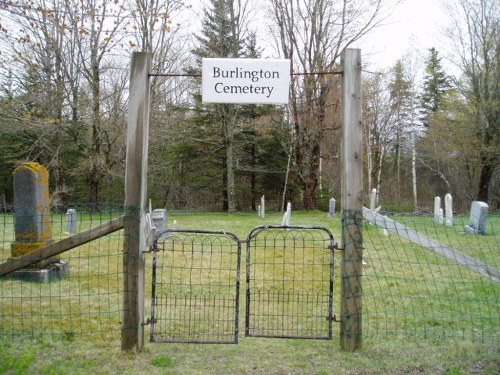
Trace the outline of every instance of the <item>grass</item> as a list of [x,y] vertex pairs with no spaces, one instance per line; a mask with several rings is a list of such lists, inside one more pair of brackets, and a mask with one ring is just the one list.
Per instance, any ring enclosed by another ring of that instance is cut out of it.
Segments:
[[[364,228],[365,261],[363,330],[365,337],[363,349],[355,353],[347,353],[340,350],[338,339],[339,326],[334,324],[333,341],[245,338],[240,326],[239,345],[169,344],[146,344],[144,352],[137,354],[120,352],[120,323],[122,312],[122,233],[118,232],[63,254],[62,258],[70,262],[71,276],[63,280],[42,285],[6,279],[0,280],[0,374],[44,373],[49,374],[109,374],[118,373],[137,374],[146,372],[152,374],[401,374],[411,373],[442,374],[496,374],[500,365],[500,286],[488,279],[397,236],[385,236],[379,228],[367,224]],[[392,217],[398,221],[498,269],[500,262],[500,217],[491,215],[486,237],[462,234],[460,217],[454,227],[435,226],[430,217]],[[264,220],[255,214],[203,214],[169,213],[169,225],[183,228],[223,229],[245,240],[252,228],[262,224],[281,224],[281,214],[269,214]],[[293,212],[292,225],[322,225],[332,231],[336,242],[340,242],[341,226],[340,218],[329,218],[322,212]],[[10,256],[10,244],[14,237],[12,216],[2,215],[0,219],[4,231],[0,235],[0,261]],[[336,251],[334,313],[339,314],[340,298],[340,253]],[[111,215],[98,216],[80,215],[79,227],[81,231],[109,219]],[[151,275],[151,255],[147,255],[146,296],[146,317],[150,311]],[[54,215],[53,235],[59,238],[64,236],[64,215]],[[241,298],[245,297],[245,248],[243,248]],[[288,269],[279,276],[290,276]],[[239,311],[244,313],[244,298]],[[200,257],[198,265],[207,262]],[[306,255],[306,264],[312,255]]]

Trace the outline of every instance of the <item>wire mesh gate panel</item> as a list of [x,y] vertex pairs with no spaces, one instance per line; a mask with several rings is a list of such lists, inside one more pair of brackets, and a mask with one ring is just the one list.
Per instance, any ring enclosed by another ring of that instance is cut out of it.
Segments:
[[246,336],[290,338],[332,339],[333,314],[334,246],[333,236],[329,230],[323,227],[281,226],[262,226],[254,229],[250,234],[247,241],[246,276],[247,287],[246,298]]
[[235,235],[221,231],[168,230],[155,241],[152,272],[153,276],[150,341],[155,342],[218,343],[237,343],[238,337],[239,289],[240,280],[241,244]]

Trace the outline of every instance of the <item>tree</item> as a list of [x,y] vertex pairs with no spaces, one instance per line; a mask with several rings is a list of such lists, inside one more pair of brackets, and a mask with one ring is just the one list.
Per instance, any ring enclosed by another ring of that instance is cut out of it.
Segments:
[[380,190],[383,166],[386,156],[390,150],[392,133],[391,125],[393,121],[394,112],[391,108],[391,100],[390,93],[388,89],[387,75],[383,72],[379,72],[364,79],[363,86],[363,100],[364,134],[363,134],[367,156],[367,179],[369,191],[373,188]]
[[438,54],[437,50],[434,47],[429,50],[429,56],[426,62],[421,99],[420,119],[425,127],[429,127],[432,115],[444,107],[447,92],[450,88],[449,78],[444,71],[441,61],[442,59]]
[[332,89],[336,84],[336,79],[322,73],[337,70],[341,51],[361,38],[381,21],[384,8],[382,1],[358,0],[346,0],[342,1],[326,0],[271,0],[271,14],[273,25],[272,31],[277,45],[283,57],[291,60],[292,71],[303,73],[304,75],[293,75],[291,81],[290,102],[289,106],[291,129],[294,139],[293,150],[298,179],[303,195],[303,207],[309,209],[314,208],[316,203],[316,192],[319,182],[319,168],[321,152],[321,141],[325,134],[333,130],[333,126],[326,121],[326,109],[332,101]]
[[[225,58],[238,58],[244,55],[245,40],[248,35],[246,27],[247,17],[247,2],[240,0],[212,0],[209,8],[205,8],[201,34],[197,38],[199,45],[193,52],[198,59],[210,57]],[[225,168],[226,172],[223,177],[225,188],[223,192],[223,200],[228,203],[224,207],[229,212],[236,212],[235,161],[235,132],[240,110],[238,105],[230,104],[216,104],[205,107],[211,111],[210,117],[213,123],[222,125],[223,148],[225,149]]]
[[[56,183],[52,202],[61,201],[58,197],[64,187],[64,177],[68,179],[76,175],[83,176],[88,188],[87,200],[94,209],[100,202],[99,192],[102,178],[110,173],[109,156],[115,152],[116,136],[106,126],[113,123],[102,110],[101,106],[107,95],[107,83],[120,78],[108,72],[105,68],[120,63],[120,59],[116,59],[111,63],[107,56],[121,41],[125,25],[124,8],[112,0],[35,0],[27,4],[10,2],[5,4],[3,10],[12,21],[13,29],[1,36],[7,48],[6,55],[17,77],[18,87],[14,97],[24,104],[18,108],[31,108],[22,115],[23,126],[18,133],[29,132],[36,136],[31,149],[46,144],[46,148],[35,156],[32,152],[19,155],[18,162],[26,158],[46,164]],[[69,144],[78,150],[78,165],[72,164],[64,168],[64,152]]]
[[398,60],[391,70],[391,78],[388,87],[390,91],[390,108],[393,113],[391,121],[391,130],[393,137],[391,141],[393,154],[395,177],[392,185],[396,200],[400,202],[401,196],[400,197],[402,181],[401,175],[402,171],[401,165],[403,153],[411,147],[410,140],[410,135],[415,129],[415,97],[411,78],[406,70],[402,60]]
[[478,185],[476,199],[486,202],[490,201],[490,187],[493,175],[500,164],[500,113],[500,90],[499,86],[500,76],[500,8],[497,0],[458,0],[452,3],[448,2],[449,12],[452,18],[452,26],[449,31],[449,36],[453,46],[452,59],[463,75],[462,80],[457,83],[461,93],[467,101],[466,107],[468,120],[474,125],[480,160]]

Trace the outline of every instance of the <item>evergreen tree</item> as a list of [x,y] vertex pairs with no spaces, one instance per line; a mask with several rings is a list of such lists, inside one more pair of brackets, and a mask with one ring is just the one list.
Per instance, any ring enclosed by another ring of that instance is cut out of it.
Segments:
[[425,127],[429,127],[433,115],[439,110],[443,108],[447,92],[450,88],[449,78],[444,71],[441,62],[442,59],[438,56],[438,52],[434,47],[429,50],[429,57],[426,63],[423,85],[423,92],[421,96],[420,111],[420,119]]
[[415,97],[413,88],[413,84],[406,71],[403,61],[398,60],[392,69],[391,74],[391,80],[389,84],[390,96],[390,107],[393,113],[392,120],[392,133],[394,137],[392,140],[394,155],[394,167],[396,174],[395,178],[396,182],[394,186],[397,200],[400,200],[401,170],[401,166],[402,156],[405,146],[409,146],[410,135],[415,129],[415,121],[414,116],[415,108]]
[[[242,26],[245,15],[243,6],[236,0],[212,0],[210,4],[204,11],[201,34],[197,38],[199,45],[193,52],[201,64],[201,58],[237,58],[242,54],[244,43],[244,34]],[[219,138],[223,140],[222,146],[225,151],[224,167],[225,171],[222,178],[223,185],[223,208],[229,212],[236,212],[236,201],[234,159],[235,130],[238,114],[238,106],[233,104],[218,104],[205,107],[206,114],[204,122],[210,122],[214,124],[222,124],[222,133]]]

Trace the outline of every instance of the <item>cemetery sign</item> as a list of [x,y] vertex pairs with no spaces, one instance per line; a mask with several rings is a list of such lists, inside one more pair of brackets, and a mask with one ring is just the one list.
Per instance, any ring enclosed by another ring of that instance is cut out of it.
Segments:
[[251,59],[207,58],[202,60],[202,97],[204,103],[230,103],[253,104],[287,104],[290,80],[290,60],[284,59]]

